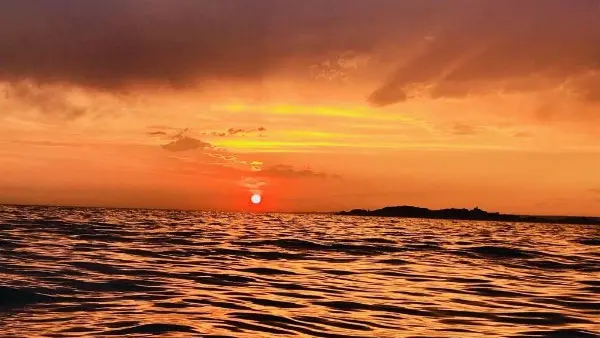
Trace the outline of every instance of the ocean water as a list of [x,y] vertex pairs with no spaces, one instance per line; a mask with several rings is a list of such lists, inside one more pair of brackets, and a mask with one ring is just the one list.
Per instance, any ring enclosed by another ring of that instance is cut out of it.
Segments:
[[0,337],[100,337],[105,336],[220,337],[597,337],[600,333],[600,226],[475,222],[436,220],[348,217],[328,215],[216,213],[201,212],[0,206]]

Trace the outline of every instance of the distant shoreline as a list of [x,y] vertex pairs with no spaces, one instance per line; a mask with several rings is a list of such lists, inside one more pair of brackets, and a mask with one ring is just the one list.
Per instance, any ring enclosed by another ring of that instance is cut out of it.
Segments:
[[446,209],[434,210],[426,208],[410,206],[392,206],[374,210],[356,209],[348,211],[343,211],[335,213],[336,215],[355,216],[397,217],[402,218],[415,218],[436,219],[459,220],[486,221],[520,222],[539,223],[563,224],[600,225],[600,217],[572,216],[537,216],[523,215],[503,214],[496,212],[488,212],[478,208],[470,209],[458,209],[454,208]]
[[420,207],[408,206],[400,206],[386,207],[374,210],[356,209],[348,211],[318,211],[320,212],[310,211],[301,212],[295,211],[268,211],[262,212],[197,209],[158,208],[140,207],[89,206],[65,205],[27,204],[4,203],[0,203],[0,207],[20,207],[43,208],[88,209],[145,210],[168,211],[195,212],[255,213],[276,214],[305,214],[328,215],[384,217],[413,218],[457,220],[488,221],[521,222],[539,223],[564,224],[600,225],[600,217],[586,216],[558,216],[501,214],[497,212],[492,213],[481,210],[477,208],[471,210],[467,209],[448,209],[434,210]]

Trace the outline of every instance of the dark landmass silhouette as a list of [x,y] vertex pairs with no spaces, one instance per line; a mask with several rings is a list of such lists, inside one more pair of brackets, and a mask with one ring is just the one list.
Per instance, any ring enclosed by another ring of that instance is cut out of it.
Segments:
[[487,212],[478,208],[470,209],[458,209],[454,208],[437,210],[433,210],[426,208],[410,206],[393,206],[374,210],[356,209],[349,211],[338,212],[337,215],[364,216],[393,217],[414,218],[439,219],[462,220],[472,220],[495,221],[545,223],[568,224],[600,225],[600,217],[568,216],[537,216],[523,215],[503,214],[496,212]]

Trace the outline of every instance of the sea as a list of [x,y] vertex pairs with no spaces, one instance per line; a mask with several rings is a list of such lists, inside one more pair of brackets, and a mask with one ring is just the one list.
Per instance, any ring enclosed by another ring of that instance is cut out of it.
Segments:
[[600,226],[566,225],[340,216],[327,214],[239,213],[18,206],[0,206],[0,337],[326,337],[528,337],[571,338],[600,336]]

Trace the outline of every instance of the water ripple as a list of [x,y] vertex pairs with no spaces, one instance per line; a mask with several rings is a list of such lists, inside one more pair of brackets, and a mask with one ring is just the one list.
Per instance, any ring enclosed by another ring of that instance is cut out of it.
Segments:
[[0,337],[164,336],[169,337],[431,337],[599,337],[600,302],[599,259],[600,228],[594,226],[350,217],[324,215],[261,214],[77,208],[0,206]]

